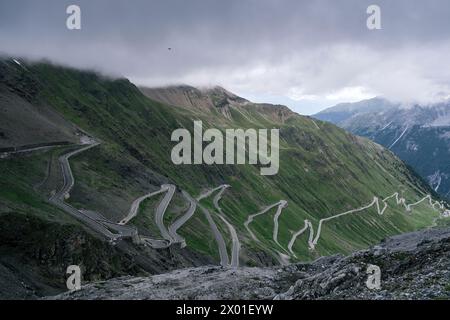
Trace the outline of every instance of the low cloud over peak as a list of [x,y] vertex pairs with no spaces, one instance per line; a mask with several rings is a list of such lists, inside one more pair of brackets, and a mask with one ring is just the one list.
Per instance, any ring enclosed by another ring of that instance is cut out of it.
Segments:
[[381,10],[382,30],[368,30],[366,26],[366,9],[373,1],[358,0],[278,1],[267,0],[225,1],[190,0],[148,1],[136,0],[132,2],[99,0],[93,1],[81,0],[76,2],[82,9],[82,30],[70,30],[66,28],[66,9],[73,1],[30,0],[6,1],[0,0],[0,51],[12,55],[47,59],[77,67],[93,68],[109,74],[126,76],[140,85],[153,86],[186,83],[196,86],[219,85],[253,100],[268,99],[272,102],[286,103],[300,113],[313,113],[324,107],[343,101],[354,101],[380,95],[394,101],[430,103],[450,97],[450,69],[446,67],[450,51],[450,3],[445,0],[415,2],[403,0],[395,1],[376,1]]

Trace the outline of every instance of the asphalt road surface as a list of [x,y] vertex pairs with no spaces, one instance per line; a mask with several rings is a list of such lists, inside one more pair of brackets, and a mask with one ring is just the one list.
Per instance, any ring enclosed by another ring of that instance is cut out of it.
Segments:
[[174,240],[175,242],[180,243],[182,248],[186,246],[186,242],[184,238],[180,236],[177,232],[179,228],[183,226],[193,215],[197,207],[197,203],[196,200],[191,197],[187,192],[183,191],[182,192],[182,193],[186,200],[189,201],[189,207],[185,214],[176,220],[173,224],[169,226],[168,230],[171,236]]
[[218,246],[219,253],[220,259],[220,264],[223,266],[228,266],[229,264],[229,259],[225,242],[221,233],[220,232],[211,215],[207,209],[200,205],[198,205],[199,207],[202,211],[207,219],[209,223],[217,244]]
[[161,186],[161,189],[157,191],[150,193],[140,197],[135,200],[134,200],[126,217],[119,222],[120,225],[124,225],[126,224],[137,215],[138,210],[140,206],[141,202],[160,193],[164,192],[168,190],[168,188],[166,187]]
[[110,240],[116,240],[122,236],[120,233],[116,234],[113,233],[100,222],[92,218],[88,215],[64,202],[67,197],[69,197],[70,193],[75,181],[72,172],[69,162],[69,158],[80,153],[99,145],[98,141],[93,143],[79,149],[66,153],[59,157],[59,163],[60,163],[63,176],[63,185],[60,190],[55,193],[49,200],[49,202],[81,221],[92,229]]
[[222,196],[226,189],[230,187],[229,185],[221,185],[222,189],[217,193],[213,200],[214,205],[217,211],[218,211],[218,215],[221,219],[227,226],[229,230],[230,234],[232,238],[231,267],[237,268],[239,265],[239,257],[241,245],[236,231],[233,225],[227,220],[223,214],[222,210],[219,205],[219,202]]

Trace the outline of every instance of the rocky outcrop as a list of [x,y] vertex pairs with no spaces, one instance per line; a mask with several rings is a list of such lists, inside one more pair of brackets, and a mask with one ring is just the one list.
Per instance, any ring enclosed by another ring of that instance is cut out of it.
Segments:
[[[367,250],[359,251],[347,257],[338,255],[320,258],[312,263],[300,263],[278,268],[245,268],[233,269],[217,267],[202,267],[178,270],[170,273],[149,277],[124,277],[86,285],[78,292],[63,294],[50,299],[433,299],[450,298],[450,228],[418,231],[386,239],[382,243]],[[367,272],[369,265],[377,265],[381,271],[381,287],[377,289],[369,289],[366,283],[369,276]]]
[[102,240],[87,232],[79,225],[47,221],[30,214],[2,213],[0,223],[0,288],[0,299],[33,299],[48,295],[54,295],[66,291],[66,270],[69,265],[78,265],[81,269],[83,282],[93,282],[128,275],[140,276],[167,272],[176,269],[213,263],[211,259],[197,254],[187,249],[183,250],[178,247],[157,250],[143,246],[137,246],[128,241],[120,241],[114,245]]

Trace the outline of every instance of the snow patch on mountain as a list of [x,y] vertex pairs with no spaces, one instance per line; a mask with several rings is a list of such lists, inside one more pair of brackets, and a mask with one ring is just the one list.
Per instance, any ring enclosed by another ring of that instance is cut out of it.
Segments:
[[439,117],[430,123],[429,124],[428,126],[433,127],[443,127],[450,126],[450,112],[449,114],[442,116]]
[[408,142],[407,140],[406,146],[407,150],[412,152],[416,152],[418,151],[420,147],[419,146],[415,141],[409,140]]
[[445,140],[449,139],[450,141],[450,131],[448,131],[444,133],[439,136],[441,138]]
[[427,177],[430,185],[434,190],[434,191],[438,192],[440,187],[443,180],[443,179],[447,179],[449,176],[445,174],[440,172],[440,169],[433,174]]

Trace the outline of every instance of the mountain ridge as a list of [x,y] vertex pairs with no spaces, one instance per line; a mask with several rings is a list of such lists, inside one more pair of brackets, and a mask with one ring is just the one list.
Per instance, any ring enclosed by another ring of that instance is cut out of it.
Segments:
[[[77,210],[96,213],[111,222],[123,221],[135,200],[168,184],[174,186],[173,199],[165,204],[166,197],[156,196],[143,200],[135,216],[127,223],[147,238],[161,237],[159,222],[155,223],[155,213],[162,207],[166,207],[163,216],[158,215],[164,225],[170,225],[187,212],[189,204],[182,192],[195,196],[225,184],[230,186],[222,195],[219,211],[212,196],[199,201],[202,210],[196,210],[177,232],[187,242],[185,247],[172,246],[162,249],[147,248],[145,243],[130,243],[127,239],[116,242],[134,257],[137,266],[147,265],[146,272],[159,273],[175,268],[201,265],[211,261],[219,263],[220,257],[216,235],[220,233],[226,251],[234,250],[236,235],[240,243],[239,266],[266,266],[280,264],[280,252],[293,261],[309,261],[321,256],[339,253],[349,253],[376,243],[383,237],[430,226],[440,215],[425,204],[417,206],[412,215],[406,215],[402,207],[392,206],[381,216],[371,207],[362,215],[346,215],[323,225],[320,239],[313,251],[309,249],[306,233],[299,235],[293,246],[288,247],[294,233],[303,228],[306,219],[316,227],[320,220],[358,207],[377,196],[381,198],[399,191],[410,203],[421,200],[426,194],[437,195],[389,151],[367,139],[355,136],[333,125],[295,114],[270,105],[234,102],[226,93],[227,105],[206,109],[168,105],[145,96],[140,89],[126,79],[110,79],[94,73],[41,63],[19,65],[9,61],[1,61],[0,76],[12,80],[0,83],[0,88],[13,93],[17,101],[26,97],[33,108],[47,106],[76,128],[101,143],[72,157],[69,162],[75,181],[65,202]],[[173,129],[186,128],[192,133],[194,120],[202,120],[205,128],[216,128],[223,131],[229,128],[280,128],[280,169],[277,175],[269,177],[261,176],[257,165],[206,165],[176,166],[170,160],[170,151],[174,144],[170,139]],[[10,212],[20,215],[28,213],[44,221],[68,219],[67,215],[47,201],[63,183],[58,159],[81,143],[76,130],[72,137],[77,144],[35,152],[9,155],[0,161],[2,176],[0,183],[0,216]],[[245,226],[248,216],[283,200],[289,204],[278,211],[274,207],[256,218],[249,227],[259,241],[254,240]],[[16,253],[12,247],[2,245],[7,255]],[[37,88],[19,84],[31,82],[42,83]],[[125,272],[120,264],[117,270]],[[70,258],[71,263],[80,263]]]
[[391,103],[387,108],[385,104],[377,107],[377,100],[372,100],[374,107],[370,110],[364,109],[369,100],[351,104],[353,110],[352,114],[343,114],[339,106],[335,109],[331,108],[315,115],[319,119],[328,120],[355,134],[367,137],[376,142],[381,144],[395,152],[399,157],[413,167],[431,186],[435,190],[445,197],[450,198],[450,165],[447,160],[450,156],[450,103],[444,102],[425,106],[415,105],[407,107]]

